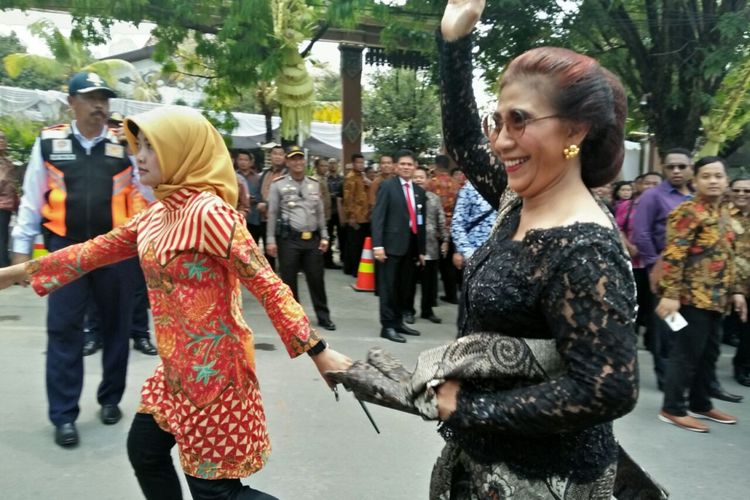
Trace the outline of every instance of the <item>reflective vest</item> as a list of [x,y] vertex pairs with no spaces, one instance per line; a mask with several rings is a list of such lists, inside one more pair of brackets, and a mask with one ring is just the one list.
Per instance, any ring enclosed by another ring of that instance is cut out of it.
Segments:
[[40,136],[42,159],[48,175],[48,189],[45,196],[45,204],[42,209],[43,226],[55,234],[76,241],[84,241],[107,232],[124,222],[135,213],[131,194],[134,189],[132,183],[132,167],[124,146],[120,144],[113,133],[87,151],[74,136],[70,124],[62,124],[43,129]]

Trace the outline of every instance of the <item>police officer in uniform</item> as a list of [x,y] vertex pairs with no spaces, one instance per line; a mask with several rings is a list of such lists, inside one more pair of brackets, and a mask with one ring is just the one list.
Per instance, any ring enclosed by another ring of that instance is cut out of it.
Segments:
[[268,199],[267,245],[266,250],[273,257],[278,256],[279,272],[282,280],[292,289],[295,299],[299,301],[297,286],[297,276],[300,269],[304,272],[319,325],[328,330],[335,330],[337,326],[331,321],[325,292],[323,255],[329,246],[329,237],[326,224],[321,188],[318,180],[312,177],[305,176],[305,155],[299,146],[291,146],[286,153],[287,175],[276,179],[271,186]]

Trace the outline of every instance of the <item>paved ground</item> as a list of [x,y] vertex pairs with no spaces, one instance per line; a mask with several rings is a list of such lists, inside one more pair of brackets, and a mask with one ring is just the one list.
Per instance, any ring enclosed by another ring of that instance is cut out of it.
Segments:
[[[274,450],[268,466],[248,482],[285,500],[413,500],[427,498],[430,468],[442,445],[434,425],[408,415],[369,406],[383,434],[376,435],[357,403],[347,394],[336,404],[307,357],[290,361],[256,302],[249,296],[245,303],[246,318],[257,333],[259,372]],[[52,444],[53,427],[47,422],[44,386],[45,302],[29,290],[16,287],[0,293],[0,401],[0,499],[75,499],[126,500],[142,498],[126,458],[125,441],[130,419],[108,428],[99,423],[95,395],[100,373],[100,354],[86,359],[86,377],[79,421],[80,447],[66,451]],[[649,355],[641,351],[641,394],[636,410],[616,423],[616,434],[627,450],[672,492],[672,498],[742,500],[749,498],[750,484],[746,460],[750,459],[750,402],[737,405],[723,403],[719,407],[740,417],[739,426],[712,425],[711,434],[698,435],[658,422],[655,418],[662,398],[655,388]],[[354,293],[349,287],[350,280],[336,271],[327,276],[332,313],[340,329],[326,336],[334,347],[354,357],[361,357],[370,346],[383,344],[378,337],[377,302],[373,295]],[[435,311],[446,321],[438,327],[420,320],[416,325],[424,335],[405,344],[386,343],[389,349],[410,364],[421,350],[449,341],[454,336],[455,307],[444,304]],[[129,385],[121,408],[131,415],[137,406],[139,387],[158,361],[133,351],[128,378]],[[750,397],[750,391],[734,383],[729,376],[729,350],[725,350],[720,362],[719,376],[727,389]],[[310,305],[303,294],[303,304]]]

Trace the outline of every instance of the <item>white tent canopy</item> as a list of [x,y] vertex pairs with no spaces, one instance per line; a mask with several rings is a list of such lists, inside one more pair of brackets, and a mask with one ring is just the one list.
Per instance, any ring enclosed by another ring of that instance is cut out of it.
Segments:
[[[0,86],[0,115],[23,115],[33,120],[51,123],[59,118],[67,108],[67,94],[57,91],[32,90]],[[314,121],[311,125],[311,139],[309,148],[313,149],[317,146],[325,156],[341,155],[342,148],[341,137],[341,125]],[[266,124],[264,115],[234,112],[233,114],[238,123],[231,135],[233,139],[248,138],[254,141],[250,147],[257,147],[254,143],[260,144],[265,142]],[[127,116],[147,111],[164,105],[163,104],[116,98],[110,100],[110,110]],[[273,130],[278,131],[281,119],[275,115],[272,119]],[[363,144],[362,152],[366,153],[374,151],[371,146]]]

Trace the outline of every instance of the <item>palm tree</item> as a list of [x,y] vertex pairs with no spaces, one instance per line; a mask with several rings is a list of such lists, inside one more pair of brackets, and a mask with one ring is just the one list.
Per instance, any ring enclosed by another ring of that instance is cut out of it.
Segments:
[[52,54],[52,57],[23,53],[8,54],[3,60],[8,77],[17,78],[25,68],[33,72],[64,79],[79,71],[90,71],[98,74],[121,96],[138,100],[155,102],[160,100],[154,85],[144,81],[135,67],[130,63],[121,59],[96,60],[89,50],[79,41],[65,37],[50,21],[42,20],[30,25],[30,32],[44,41]]

